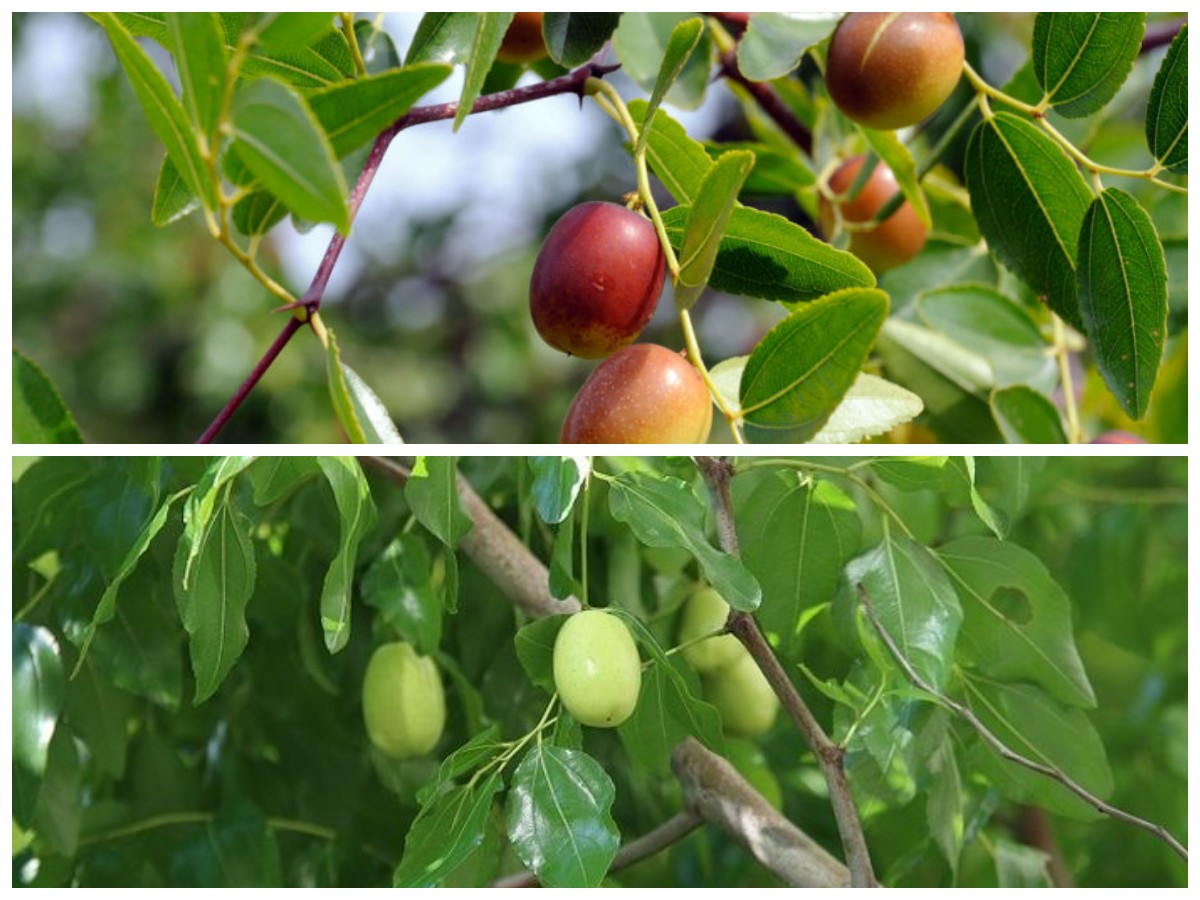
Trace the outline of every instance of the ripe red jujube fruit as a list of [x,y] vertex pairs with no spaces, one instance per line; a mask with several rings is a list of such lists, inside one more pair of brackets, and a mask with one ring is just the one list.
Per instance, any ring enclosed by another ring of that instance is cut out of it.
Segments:
[[[850,250],[877,273],[900,265],[919,254],[926,241],[926,229],[910,203],[906,199],[894,213],[874,228],[864,231],[850,231]],[[856,195],[839,202],[842,220],[847,223],[863,223],[871,221],[879,210],[899,189],[895,176],[887,165],[880,161]],[[829,181],[829,187],[840,196],[850,190],[866,160],[865,154],[850,159],[834,172]],[[820,202],[821,225],[827,237],[832,235],[837,224],[831,203],[823,195]]]
[[544,14],[540,12],[516,12],[505,34],[497,54],[497,59],[503,62],[514,64],[528,64],[545,58],[548,54],[542,31]]

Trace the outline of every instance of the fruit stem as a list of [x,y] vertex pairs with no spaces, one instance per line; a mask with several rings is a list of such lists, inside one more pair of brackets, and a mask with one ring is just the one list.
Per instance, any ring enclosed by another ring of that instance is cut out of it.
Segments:
[[1068,349],[1066,343],[1066,332],[1064,323],[1058,316],[1052,313],[1054,345],[1053,351],[1058,363],[1060,378],[1064,401],[1064,409],[1067,421],[1067,433],[1068,441],[1073,444],[1083,443],[1083,436],[1076,403]]
[[730,408],[713,381],[704,363],[696,334],[688,310],[682,308],[679,313],[689,360],[702,377],[712,399],[728,423],[735,443],[740,444],[745,443],[739,424],[741,417],[740,410]]
[[354,14],[350,12],[339,12],[338,15],[341,21],[342,29],[348,44],[358,78],[366,77],[368,73],[366,67],[357,38],[354,26]]

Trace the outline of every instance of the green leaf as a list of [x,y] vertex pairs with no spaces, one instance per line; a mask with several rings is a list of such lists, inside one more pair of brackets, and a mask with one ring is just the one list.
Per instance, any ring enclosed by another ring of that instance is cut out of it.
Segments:
[[[703,145],[689,136],[683,126],[659,108],[654,113],[649,125],[643,124],[643,132],[646,136],[646,157],[648,164],[674,198],[681,204],[690,204],[699,190],[700,185],[713,164]],[[649,105],[643,98],[636,98],[627,105],[634,120],[645,122]]]
[[754,164],[754,156],[747,151],[730,151],[723,154],[705,176],[689,211],[684,230],[679,258],[680,271],[675,290],[675,303],[679,310],[690,309],[699,298],[711,275],[726,227],[737,201],[737,197]]
[[464,510],[458,496],[456,458],[445,456],[418,456],[404,489],[406,501],[419,522],[447,546],[454,547],[473,529],[473,521]]
[[478,13],[466,12],[429,12],[424,14],[412,39],[405,60],[405,65],[410,66],[418,63],[431,62],[455,65],[468,63],[477,25]]
[[[1081,709],[1059,705],[1035,685],[970,680],[965,702],[985,725],[1008,747],[1040,763],[1060,769],[1094,794],[1103,798],[1111,794],[1113,781],[1102,741],[1087,715]],[[971,763],[1007,798],[1019,803],[1030,803],[1056,814],[1083,821],[1094,821],[1101,815],[1062,785],[1044,776],[1002,759],[979,740],[969,756]]]
[[331,654],[342,650],[349,638],[351,619],[351,594],[359,544],[376,524],[376,514],[368,483],[355,457],[334,457],[320,456],[317,460],[333,492],[339,515],[339,543],[337,552],[327,571],[323,584],[320,604],[322,625],[326,646]]
[[949,681],[963,612],[953,586],[937,557],[923,546],[908,538],[894,538],[889,535],[878,545],[849,563],[845,571],[852,602],[858,604],[856,585],[863,585],[881,625],[916,672],[932,685],[942,688]]
[[513,18],[514,13],[497,13],[487,12],[477,14],[476,26],[467,63],[463,87],[453,126],[456,132],[470,113],[475,102],[479,97],[488,74],[493,65],[506,31]]
[[908,390],[877,376],[861,372],[821,429],[809,440],[810,444],[840,444],[855,443],[884,434],[892,429],[917,417],[923,411],[923,403],[920,397]]
[[964,812],[965,800],[962,781],[957,762],[954,743],[945,727],[944,719],[940,719],[939,738],[932,747],[922,747],[922,765],[928,772],[929,783],[926,799],[926,818],[930,834],[950,865],[953,872],[957,873],[964,837]]
[[64,702],[65,688],[62,663],[57,640],[46,628],[15,621],[12,627],[12,744],[13,764],[38,777],[45,773],[50,746]]
[[635,155],[644,152],[648,137],[646,123],[663,101],[668,91],[680,76],[704,34],[704,21],[699,16],[679,21],[671,30],[646,112],[640,117],[641,129]]
[[105,28],[117,57],[131,84],[150,125],[164,145],[168,154],[193,194],[199,197],[208,209],[216,207],[214,186],[201,157],[199,143],[183,108],[166,79],[117,18],[112,13],[97,13],[92,16]]
[[350,215],[347,204],[348,189],[328,138],[319,127],[311,110],[294,89],[279,81],[264,76],[241,88],[234,100],[231,123],[234,149],[250,171],[295,214],[310,221],[333,223],[343,235],[350,231]]
[[1089,116],[1097,112],[1111,100],[1128,76],[1138,55],[1145,30],[1145,13],[1089,12],[1041,12],[1035,17],[1032,48],[1032,59],[1034,72],[1047,100],[1060,115],[1073,118]]
[[666,776],[670,774],[670,755],[675,746],[686,737],[692,736],[711,747],[720,747],[722,743],[721,718],[716,707],[700,699],[698,679],[677,658],[650,666],[643,679],[637,705],[632,715],[618,727],[618,734],[631,757],[653,775]]
[[1010,524],[1007,518],[1001,512],[990,505],[979,492],[976,482],[976,461],[972,456],[950,457],[944,469],[946,477],[944,484],[948,500],[955,505],[970,505],[979,519],[999,538],[1003,538],[1007,533]]
[[[305,46],[288,49],[271,48],[255,45],[247,55],[241,69],[241,76],[249,78],[266,75],[287,82],[300,91],[319,89],[341,82],[355,76],[355,67],[346,38],[340,31],[330,28],[323,37]],[[226,29],[227,48],[235,50],[239,31],[233,28],[232,18],[239,14],[221,13],[221,17]]]
[[45,773],[37,798],[37,804],[33,819],[33,829],[52,854],[73,858],[77,850],[83,810],[82,767],[74,738],[68,728],[58,728],[50,742]]
[[184,536],[190,549],[182,576],[185,587],[190,584],[190,570],[214,518],[216,509],[228,493],[228,484],[255,460],[251,456],[229,456],[215,459],[191,492],[180,492],[187,495],[184,511]]
[[977,125],[969,140],[965,160],[965,180],[980,230],[999,260],[1038,293],[1045,295],[1051,309],[1075,328],[1083,329],[1076,290],[1075,262],[1080,228],[1092,196],[1087,184],[1060,146],[1039,128],[1012,113],[1001,112]]
[[964,537],[943,546],[937,552],[950,573],[963,604],[962,651],[979,670],[990,677],[1005,681],[1030,681],[1041,686],[1059,701],[1075,706],[1092,707],[1097,703],[1073,639],[1070,601],[1040,560],[1019,546],[987,537]]
[[168,154],[163,161],[156,184],[151,217],[153,224],[159,227],[164,227],[188,215],[199,206],[197,198],[179,172]]
[[[986,359],[974,350],[962,345],[945,335],[897,317],[891,317],[883,324],[881,347],[892,341],[967,393],[981,393],[992,388],[995,380],[991,367]],[[923,398],[929,403],[929,396],[922,391]]]
[[174,49],[174,54],[182,90],[182,103],[198,133],[214,153],[217,147],[216,131],[225,89],[227,65],[222,29],[216,14],[212,12],[170,13],[166,14],[166,24]]
[[[704,32],[702,20],[689,13],[628,11],[622,14],[613,36],[613,46],[624,72],[646,92],[651,93],[650,109],[656,108],[664,98],[673,105],[685,109],[697,109],[703,102],[710,76],[711,60],[710,42]],[[677,34],[678,28],[687,28],[686,32]]]
[[341,362],[338,344],[332,330],[327,330],[326,372],[332,405],[342,427],[351,443],[360,444],[402,444],[403,440],[383,403],[370,387],[348,366]]
[[1014,385],[993,391],[989,400],[993,415],[1006,441],[1011,444],[1033,444],[1068,443],[1058,409],[1044,395],[1029,387],[1022,385]]
[[796,13],[756,12],[751,16],[745,33],[737,45],[737,64],[742,74],[751,81],[764,82],[783,77],[797,68],[806,52],[831,34],[840,17],[837,13],[808,12]]
[[1087,210],[1080,234],[1078,282],[1080,306],[1097,367],[1124,412],[1137,420],[1145,416],[1162,357],[1167,327],[1168,304],[1166,259],[1163,247],[1150,216],[1131,195],[1113,187],[1102,192]]
[[[800,191],[812,187],[816,182],[816,176],[801,157],[795,153],[783,151],[763,142],[720,142],[706,141],[703,145],[705,151],[713,161],[727,150],[745,150],[754,154],[754,166],[742,189],[742,195],[794,196]],[[686,204],[690,200],[680,200]]]
[[581,592],[581,586],[575,576],[575,559],[574,548],[575,526],[575,508],[571,507],[555,532],[549,567],[549,588],[552,598],[563,599]]
[[745,367],[740,392],[747,437],[756,442],[802,442],[810,439],[822,428],[857,378],[889,309],[887,295],[877,289],[850,289],[836,292],[800,307],[775,327],[758,344]]
[[620,835],[610,813],[615,791],[612,781],[602,766],[585,752],[538,744],[529,750],[514,772],[507,802],[507,832],[517,855],[544,887],[595,887],[601,883],[618,849]]
[[1163,166],[1174,172],[1186,175],[1188,170],[1187,130],[1189,117],[1188,96],[1188,28],[1185,23],[1172,42],[1156,76],[1149,97],[1146,116],[1146,136],[1150,151]]
[[[812,300],[842,288],[874,286],[875,280],[869,269],[856,257],[819,240],[799,225],[775,214],[744,207],[735,207],[728,220],[709,282],[714,289],[737,295],[782,301]],[[664,212],[663,221],[677,254],[682,249],[684,228],[690,207],[678,206]]]
[[909,457],[890,456],[871,460],[871,470],[884,481],[905,491],[928,490],[937,490],[944,483],[944,470],[949,457],[943,456]]
[[515,646],[518,658],[524,671],[532,682],[552,696],[557,692],[553,676],[553,648],[559,630],[565,624],[567,616],[550,616],[535,620],[521,627],[515,636]]
[[83,740],[98,771],[116,780],[124,777],[127,746],[130,738],[127,720],[133,708],[130,698],[116,687],[97,667],[93,657],[82,669],[79,675],[68,685],[65,704],[66,715],[78,737]]
[[314,115],[328,137],[336,157],[341,158],[369,142],[403,116],[417,100],[446,79],[453,70],[450,66],[439,64],[421,64],[337,85],[314,92],[307,99]]
[[14,349],[12,375],[12,436],[15,443],[83,443],[82,438],[72,417],[51,382],[32,361]]
[[540,518],[548,524],[560,524],[572,510],[579,492],[586,482],[591,470],[591,458],[587,456],[531,456],[528,463],[535,477],[531,489],[535,508]]
[[249,236],[264,235],[288,215],[287,208],[270,191],[254,191],[237,202],[233,209],[233,221],[240,234]]
[[1056,886],[1050,876],[1049,868],[1050,858],[1046,852],[1031,846],[1014,842],[1001,837],[995,843],[994,855],[997,886],[1001,888],[1052,888]]
[[291,50],[305,47],[322,35],[333,29],[333,12],[281,12],[279,13],[267,13],[256,25],[257,42],[272,50]]
[[91,551],[103,577],[111,580],[122,567],[130,546],[135,544],[158,504],[161,475],[161,460],[153,457],[133,457],[107,460],[94,473],[79,498],[81,519],[78,530]]
[[890,168],[905,199],[909,201],[920,221],[928,228],[932,226],[932,216],[927,198],[921,186],[916,164],[908,147],[902,142],[894,131],[864,128],[860,130],[874,154]]
[[612,36],[623,13],[617,12],[549,12],[544,14],[543,33],[551,59],[562,67],[571,68],[585,63],[595,55]]
[[795,648],[801,621],[806,611],[833,600],[838,590],[844,565],[860,550],[861,525],[853,500],[829,480],[802,480],[793,472],[777,472],[757,483],[753,491],[743,498],[735,480],[735,509],[744,563],[759,581],[764,596],[755,617],[767,632],[778,635],[785,654]]
[[715,548],[709,543],[704,530],[706,508],[689,485],[676,478],[641,472],[625,472],[610,481],[609,504],[614,519],[628,524],[642,544],[654,547],[676,547],[687,550],[697,561],[704,577],[733,608],[752,612],[760,604],[761,590],[753,575],[735,558]]
[[478,784],[454,787],[425,806],[409,830],[405,842],[404,853],[393,877],[393,887],[434,887],[458,866],[482,843],[494,799],[503,787],[501,772],[497,769]]
[[437,774],[420,788],[416,795],[418,802],[424,806],[429,803],[430,798],[442,793],[445,786],[454,780],[475,769],[483,763],[493,758],[505,748],[500,738],[499,725],[491,724],[474,735],[465,743],[446,756],[439,764]]
[[418,653],[423,656],[433,655],[440,643],[442,630],[442,610],[441,599],[432,582],[431,561],[423,540],[414,534],[402,534],[394,539],[371,564],[362,578],[360,590],[363,601],[377,610],[388,625],[416,647]]

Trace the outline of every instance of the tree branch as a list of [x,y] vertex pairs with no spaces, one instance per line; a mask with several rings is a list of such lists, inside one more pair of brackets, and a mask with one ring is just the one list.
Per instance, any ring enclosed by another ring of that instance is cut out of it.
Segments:
[[[751,613],[733,610],[728,621],[726,630],[737,636],[755,660],[780,700],[783,708],[815,754],[830,791],[830,800],[851,874],[851,885],[857,887],[877,886],[861,822],[845,775],[843,750],[829,738],[787,675]],[[715,501],[719,535],[723,549],[732,556],[740,556],[732,508],[729,482],[734,471],[728,461],[700,457],[696,462],[707,482]]]
[[1140,47],[1140,54],[1144,54],[1164,46],[1168,46],[1186,23],[1186,20],[1177,20],[1172,22],[1160,23],[1147,28]]
[[942,693],[919,674],[897,646],[878,618],[865,588],[860,583],[856,588],[860,602],[872,625],[907,678],[912,684],[932,697],[940,705],[953,712],[969,724],[992,749],[1004,759],[1058,782],[1098,811],[1147,831],[1162,840],[1184,860],[1188,859],[1187,850],[1164,826],[1150,822],[1111,805],[1089,791],[1061,770],[1033,760],[1010,748],[976,716],[972,710]]
[[722,56],[720,74],[741,87],[754,99],[759,106],[806,155],[811,156],[813,147],[813,140],[811,132],[796,116],[770,84],[752,81],[744,76],[738,67],[736,53],[732,51]]

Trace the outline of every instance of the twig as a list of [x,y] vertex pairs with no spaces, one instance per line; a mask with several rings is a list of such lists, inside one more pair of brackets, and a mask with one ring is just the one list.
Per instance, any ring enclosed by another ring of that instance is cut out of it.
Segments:
[[861,604],[872,625],[907,678],[912,684],[932,697],[938,704],[951,711],[967,722],[994,751],[1004,759],[1058,782],[1098,811],[1147,831],[1161,839],[1186,861],[1187,849],[1163,826],[1148,821],[1111,805],[1089,791],[1061,770],[1028,758],[1009,747],[997,736],[967,707],[942,693],[919,675],[897,646],[878,618],[865,588],[860,583],[856,587]]
[[1187,20],[1178,20],[1171,22],[1157,24],[1147,27],[1140,49],[1140,54],[1145,54],[1151,51],[1170,44],[1185,24]]
[[[738,637],[755,660],[780,700],[783,708],[815,754],[830,791],[830,799],[854,887],[870,887],[877,886],[862,826],[846,777],[844,767],[844,751],[829,738],[793,684],[768,643],[752,614],[740,611],[732,611],[726,629]],[[696,462],[707,482],[715,500],[719,535],[723,549],[732,556],[740,556],[732,511],[729,482],[733,470],[727,459],[696,458]]]

